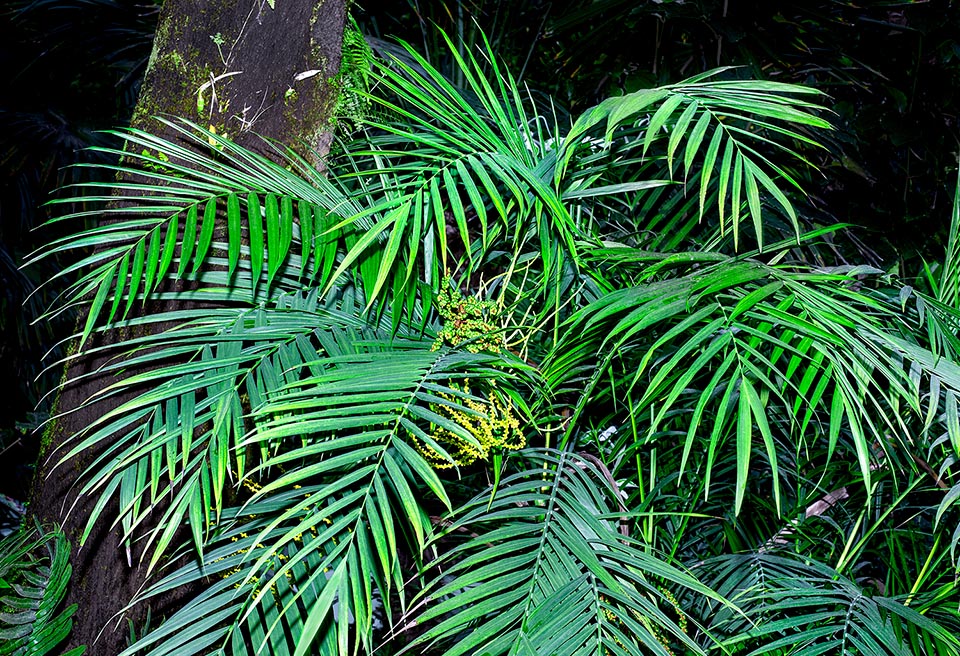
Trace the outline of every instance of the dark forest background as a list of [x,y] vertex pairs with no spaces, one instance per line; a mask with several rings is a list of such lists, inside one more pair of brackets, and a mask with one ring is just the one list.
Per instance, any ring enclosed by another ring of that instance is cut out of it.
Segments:
[[[564,104],[559,113],[576,112],[608,96],[677,81],[717,66],[739,66],[742,76],[804,84],[827,92],[835,131],[828,136],[829,149],[808,154],[823,173],[804,182],[811,199],[803,214],[811,227],[840,221],[850,225],[836,252],[902,274],[923,270],[923,262],[943,252],[958,158],[958,107],[960,95],[960,11],[954,2],[889,2],[720,0],[639,2],[635,0],[471,1],[356,2],[351,11],[373,47],[397,36],[429,53],[442,51],[432,23],[468,47],[484,32],[536,97],[554,97]],[[0,11],[0,275],[0,493],[0,508],[25,498],[39,438],[33,431],[53,403],[48,394],[62,372],[42,368],[61,354],[61,342],[77,320],[66,312],[52,322],[30,323],[56,291],[55,284],[32,296],[38,282],[57,276],[56,261],[24,271],[17,267],[26,254],[55,236],[55,228],[40,228],[49,215],[44,206],[54,189],[81,179],[87,170],[69,166],[98,157],[84,149],[102,140],[97,131],[126,124],[132,111],[151,46],[159,5],[147,0],[42,0],[6,3]]]

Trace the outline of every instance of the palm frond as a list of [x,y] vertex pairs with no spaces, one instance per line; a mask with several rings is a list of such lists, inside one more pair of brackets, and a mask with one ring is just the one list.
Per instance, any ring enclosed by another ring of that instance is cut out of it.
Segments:
[[457,511],[444,539],[450,539],[460,531],[476,535],[430,564],[439,574],[422,595],[414,621],[429,628],[413,644],[432,649],[443,644],[446,656],[479,653],[498,655],[614,653],[621,654],[669,654],[668,645],[680,645],[691,653],[704,653],[704,648],[687,633],[686,620],[678,621],[662,588],[669,583],[725,603],[692,576],[652,554],[622,532],[617,494],[593,460],[575,454],[548,450],[528,450],[520,453],[520,470]]
[[712,616],[711,628],[730,636],[722,643],[729,648],[737,648],[751,655],[786,653],[808,656],[830,653],[856,653],[865,656],[911,656],[960,653],[960,640],[955,636],[960,618],[955,615],[945,625],[926,616],[924,600],[915,598],[891,598],[840,575],[827,566],[810,560],[803,561],[772,554],[741,554],[714,559],[703,564],[704,578],[740,607],[746,615],[735,617],[725,609],[718,609]]
[[[770,196],[790,218],[799,238],[797,215],[790,200],[774,181],[774,175],[782,178],[798,191],[803,191],[795,177],[763,151],[770,149],[804,160],[792,144],[818,145],[803,128],[830,129],[829,123],[816,115],[823,107],[801,99],[802,95],[818,95],[809,88],[769,81],[709,81],[727,69],[717,69],[676,84],[611,98],[581,115],[565,138],[557,174],[558,181],[577,153],[590,143],[589,132],[596,126],[605,123],[603,140],[608,144],[615,138],[621,138],[626,126],[626,139],[636,138],[645,157],[655,141],[667,136],[666,157],[669,172],[673,174],[675,157],[682,155],[685,180],[699,160],[699,218],[703,218],[707,200],[716,176],[719,191],[716,203],[721,230],[727,226],[727,218],[737,244],[742,202],[746,202],[757,240],[762,249],[761,189]],[[634,123],[646,118],[642,131],[631,129]]]
[[[83,210],[56,218],[56,222],[103,215],[104,222],[56,241],[34,254],[26,263],[28,267],[47,257],[79,252],[84,256],[57,274],[56,279],[76,276],[42,319],[71,307],[82,304],[90,308],[81,336],[81,346],[97,325],[126,318],[137,301],[152,299],[167,278],[178,280],[195,276],[219,250],[225,254],[228,280],[242,268],[249,270],[250,302],[262,300],[293,252],[298,258],[301,279],[329,276],[338,238],[329,232],[333,224],[330,212],[341,211],[353,216],[362,212],[331,183],[309,182],[268,159],[190,123],[158,119],[186,142],[181,144],[133,129],[112,134],[126,142],[127,150],[103,148],[96,149],[123,158],[123,165],[97,167],[113,171],[123,179],[112,183],[80,183],[86,203]],[[74,197],[55,200],[55,204],[76,202]]]
[[[122,357],[108,362],[99,373],[116,374],[119,380],[88,400],[85,407],[116,396],[127,399],[76,434],[61,457],[65,460],[85,450],[95,450],[98,454],[81,480],[80,494],[98,494],[99,500],[80,539],[84,541],[110,499],[117,498],[121,509],[116,521],[122,525],[128,544],[145,519],[157,511],[157,501],[168,496],[161,519],[150,531],[144,546],[154,545],[151,567],[167,551],[180,524],[189,518],[195,546],[199,551],[217,522],[230,486],[247,473],[249,456],[242,444],[250,428],[249,410],[283,385],[297,378],[304,363],[315,361],[323,350],[318,334],[339,328],[356,330],[362,323],[352,317],[317,306],[316,295],[282,300],[272,308],[174,311],[128,322],[127,328],[135,330],[176,322],[175,328],[123,342]],[[116,345],[90,351],[94,354],[118,355]]]
[[[632,417],[650,417],[641,433],[618,446],[629,449],[676,430],[685,435],[680,471],[682,475],[692,454],[698,453],[697,466],[709,495],[711,471],[723,448],[736,449],[737,511],[741,505],[754,451],[765,453],[773,495],[779,507],[781,475],[775,442],[788,435],[790,442],[810,446],[822,436],[829,438],[828,461],[838,445],[854,454],[867,490],[878,458],[898,460],[897,445],[910,452],[910,432],[902,413],[924,416],[919,390],[910,372],[909,362],[937,378],[944,390],[958,390],[959,373],[918,345],[906,344],[899,335],[903,314],[886,296],[859,289],[864,269],[846,273],[767,265],[747,259],[731,259],[714,254],[666,256],[636,253],[649,261],[640,277],[649,281],[606,294],[571,318],[566,336],[544,369],[557,394],[582,388],[566,436],[579,429],[577,420],[590,408],[630,395]],[[667,271],[693,262],[697,268],[685,274]],[[616,381],[609,390],[602,385],[608,378]],[[877,435],[889,435],[895,442],[875,439]],[[842,426],[850,442],[839,441]],[[936,409],[940,395],[927,403]]]
[[[46,531],[37,529],[23,528],[0,539],[0,653],[4,656],[42,656],[53,651],[69,634],[77,604],[61,608],[73,570],[69,562],[70,545],[61,531]],[[79,656],[85,652],[84,646],[69,650],[64,656]]]
[[[457,381],[472,380],[475,389],[496,376],[499,388],[507,385],[501,357],[433,350],[426,343],[388,344],[369,335],[331,331],[322,339],[324,356],[287,368],[286,382],[254,399],[253,430],[238,448],[262,455],[246,477],[254,491],[246,505],[224,510],[218,521],[219,531],[200,563],[191,563],[162,579],[145,597],[206,577],[221,578],[201,596],[190,601],[161,627],[130,648],[129,654],[148,646],[151,654],[193,654],[214,644],[229,654],[255,653],[269,644],[271,653],[304,655],[319,644],[331,653],[347,653],[358,646],[370,653],[375,599],[385,608],[385,617],[393,617],[391,595],[399,594],[402,604],[405,578],[399,559],[400,550],[416,558],[432,533],[426,490],[440,506],[450,507],[444,486],[424,455],[447,454],[432,432],[442,428],[469,442],[478,439],[466,429],[443,417],[442,405],[465,410],[467,400],[482,400],[458,387]],[[196,623],[203,617],[207,623],[200,629]]]

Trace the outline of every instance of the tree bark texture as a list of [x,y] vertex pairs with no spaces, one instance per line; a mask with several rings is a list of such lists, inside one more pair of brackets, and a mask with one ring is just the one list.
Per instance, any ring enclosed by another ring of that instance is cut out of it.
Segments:
[[[336,81],[346,14],[346,0],[276,0],[273,7],[265,0],[167,0],[163,6],[153,51],[131,125],[174,140],[177,135],[151,117],[159,115],[183,117],[269,156],[270,152],[260,137],[283,142],[313,161],[328,149],[329,121],[338,93]],[[69,364],[55,409],[58,418],[49,425],[44,435],[30,502],[31,513],[45,525],[61,524],[73,547],[73,576],[66,603],[79,605],[70,639],[61,646],[60,654],[77,645],[87,645],[87,656],[113,656],[127,647],[129,618],[140,633],[146,608],[136,608],[130,616],[118,620],[117,615],[145,582],[146,565],[138,565],[139,553],[132,553],[133,567],[129,566],[119,530],[111,530],[109,524],[119,509],[109,507],[82,548],[77,547],[96,498],[78,498],[78,479],[97,454],[92,451],[58,464],[72,435],[125,399],[84,406],[85,401],[114,380],[96,372],[106,362],[81,354]],[[180,604],[176,594],[150,607],[155,622]]]

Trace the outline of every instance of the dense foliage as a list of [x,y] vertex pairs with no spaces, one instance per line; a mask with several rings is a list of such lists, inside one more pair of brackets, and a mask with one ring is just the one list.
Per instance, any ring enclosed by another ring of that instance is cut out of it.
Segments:
[[165,120],[182,138],[176,143],[133,129],[116,133],[128,147],[100,150],[123,158],[117,183],[85,185],[87,206],[57,219],[66,223],[104,212],[109,219],[50,244],[36,258],[80,256],[64,275],[78,274],[47,316],[78,306],[88,313],[76,342],[118,379],[89,404],[114,397],[118,405],[74,438],[71,453],[94,448],[99,455],[80,483],[81,492],[102,500],[89,522],[116,521],[158,579],[137,603],[189,582],[205,589],[130,647],[126,654],[397,652],[451,654],[945,654],[960,653],[954,561],[959,487],[951,487],[960,449],[958,341],[960,270],[958,201],[946,260],[928,269],[922,291],[879,269],[834,262],[832,225],[809,231],[802,212],[804,156],[828,131],[815,91],[794,85],[731,78],[725,69],[604,100],[570,121],[515,81],[490,48],[462,49],[448,42],[444,54],[457,73],[447,77],[409,46],[373,63],[371,111],[318,172],[289,151],[280,165],[187,122]]
[[[42,656],[50,652],[64,639],[71,629],[71,617],[77,610],[76,604],[60,610],[71,576],[70,545],[60,531],[48,532],[38,529],[24,529],[0,538],[0,653],[4,656]],[[81,647],[69,651],[65,656],[80,656],[85,650]]]
[[470,43],[478,42],[481,28],[487,31],[498,54],[513,62],[521,80],[559,100],[559,105],[580,111],[606,97],[666,84],[718,66],[739,66],[737,75],[808,85],[829,94],[833,132],[819,136],[830,148],[829,154],[810,153],[826,176],[810,176],[805,212],[807,219],[825,225],[841,221],[859,226],[849,259],[890,267],[899,261],[905,264],[900,275],[913,276],[916,255],[936,258],[943,249],[956,158],[958,99],[952,91],[960,82],[960,5],[954,2],[853,1],[671,0],[638,3],[631,0],[532,0],[509,3],[494,0],[379,2],[361,3],[369,31],[401,36],[425,51],[433,62],[444,61],[441,40],[423,27],[435,24]]
[[[510,62],[521,83],[558,100],[555,109],[565,121],[564,106],[578,112],[608,96],[666,84],[719,65],[739,65],[736,75],[805,84],[829,93],[835,131],[820,136],[831,152],[807,153],[827,175],[809,176],[801,217],[809,227],[841,221],[861,226],[846,239],[834,240],[838,261],[865,262],[912,277],[921,269],[917,254],[936,261],[946,241],[957,132],[955,88],[960,64],[956,26],[960,7],[955,3],[880,1],[859,4],[851,1],[777,2],[702,0],[647,2],[572,0],[501,2],[494,0],[409,0],[405,3],[371,1],[353,5],[369,41],[379,48],[398,35],[413,43],[456,84],[462,84],[438,34],[455,34],[468,50],[480,41],[480,27],[489,34],[495,51]],[[49,279],[63,264],[51,258],[44,267],[16,268],[26,253],[63,233],[37,229],[48,214],[40,206],[57,185],[103,171],[63,168],[76,161],[108,161],[83,146],[104,143],[99,130],[126,123],[133,109],[156,22],[158,0],[10,0],[0,10],[0,75],[5,93],[0,95],[0,372],[10,384],[0,403],[0,493],[24,500],[38,440],[29,437],[47,411],[60,372],[41,368],[40,357],[67,337],[77,318],[68,311],[55,322],[29,322],[60,290],[53,285],[36,292],[37,281]]]

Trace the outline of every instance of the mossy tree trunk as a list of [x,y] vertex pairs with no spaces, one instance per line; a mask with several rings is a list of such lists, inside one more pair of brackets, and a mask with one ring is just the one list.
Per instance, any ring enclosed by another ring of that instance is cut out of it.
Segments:
[[[337,84],[347,0],[275,0],[273,6],[266,0],[167,0],[163,7],[151,57],[132,122],[134,126],[175,140],[176,135],[152,118],[158,115],[183,117],[269,155],[261,136],[290,145],[310,159],[327,150],[329,121],[337,96]],[[55,411],[60,416],[46,431],[29,506],[34,517],[45,524],[61,523],[74,548],[72,581],[66,604],[79,603],[70,640],[61,647],[61,653],[77,645],[88,645],[88,656],[113,656],[126,647],[129,631],[125,617],[118,620],[117,615],[145,582],[145,566],[138,566],[138,553],[132,553],[131,567],[119,533],[102,520],[78,552],[77,547],[95,499],[78,499],[78,478],[96,456],[89,452],[57,465],[68,439],[92,420],[110,409],[103,403],[86,406],[85,401],[114,380],[94,373],[103,362],[83,355],[71,363],[63,381],[80,380],[78,384],[67,384],[61,391]],[[154,619],[177,607],[176,595],[151,608]],[[143,622],[145,609],[135,609],[129,618],[139,630]]]

